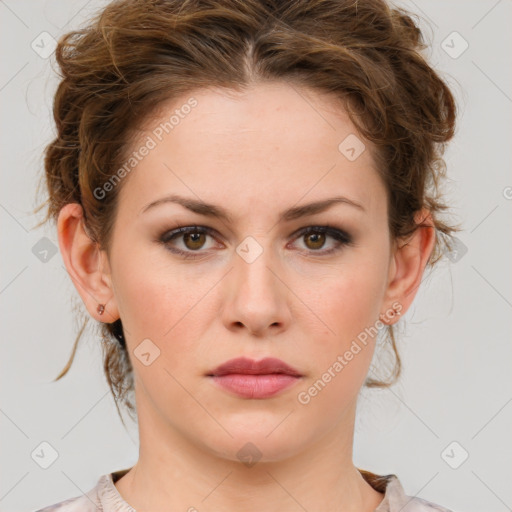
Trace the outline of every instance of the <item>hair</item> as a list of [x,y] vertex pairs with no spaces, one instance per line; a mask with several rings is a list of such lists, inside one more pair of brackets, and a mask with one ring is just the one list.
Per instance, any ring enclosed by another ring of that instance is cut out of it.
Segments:
[[[440,184],[446,174],[445,145],[454,135],[456,108],[454,97],[445,81],[431,68],[422,52],[427,46],[414,14],[379,0],[115,0],[94,15],[87,26],[60,36],[55,52],[61,78],[54,97],[53,114],[58,134],[45,148],[44,167],[48,197],[35,211],[47,206],[46,219],[57,222],[59,212],[67,203],[79,203],[84,210],[84,226],[92,241],[109,254],[116,213],[118,196],[122,181],[101,199],[94,194],[122,167],[136,131],[163,103],[202,88],[220,87],[241,92],[260,82],[287,82],[333,98],[342,104],[359,133],[373,144],[375,166],[386,187],[390,236],[395,240],[404,240],[421,227],[432,226],[436,232],[435,246],[426,265],[432,267],[452,248],[450,238],[460,228],[440,219],[440,214],[449,207],[443,201]],[[133,413],[133,370],[125,341],[122,320],[98,324],[103,338],[104,370],[120,416],[118,401]],[[365,387],[387,387],[395,383],[402,370],[392,325],[385,325],[395,361],[394,369],[386,382],[367,377]],[[64,376],[71,366],[78,342],[89,319],[85,317],[67,364],[55,381]],[[424,207],[430,211],[434,225],[417,223],[415,214]]]

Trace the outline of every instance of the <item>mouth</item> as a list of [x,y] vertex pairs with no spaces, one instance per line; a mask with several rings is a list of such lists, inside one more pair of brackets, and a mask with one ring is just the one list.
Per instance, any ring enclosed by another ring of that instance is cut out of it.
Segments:
[[218,386],[229,393],[243,398],[254,399],[260,399],[269,398],[296,384],[303,377],[300,372],[283,361],[275,358],[266,358],[260,361],[256,361],[245,358],[236,358],[222,364],[207,375]]

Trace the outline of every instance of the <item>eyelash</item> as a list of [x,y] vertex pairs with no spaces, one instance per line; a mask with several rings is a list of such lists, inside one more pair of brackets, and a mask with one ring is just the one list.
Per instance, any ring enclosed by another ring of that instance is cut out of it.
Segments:
[[[344,246],[353,246],[353,241],[352,236],[346,232],[330,225],[322,225],[320,226],[309,226],[298,231],[294,239],[298,239],[307,234],[316,233],[326,234],[337,241],[336,247],[330,249],[325,251],[317,250],[310,250],[311,254],[326,256],[338,251]],[[162,243],[166,249],[173,253],[180,255],[185,259],[196,259],[203,256],[199,253],[205,251],[185,251],[175,248],[171,248],[169,242],[184,234],[191,233],[207,234],[214,238],[214,230],[205,226],[187,226],[180,227],[171,231],[166,231],[159,237],[158,242]]]

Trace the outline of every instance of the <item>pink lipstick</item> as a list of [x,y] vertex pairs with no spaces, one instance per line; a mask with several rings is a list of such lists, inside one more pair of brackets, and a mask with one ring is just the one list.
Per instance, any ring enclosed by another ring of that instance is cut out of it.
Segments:
[[241,357],[227,361],[208,374],[214,383],[229,392],[243,398],[256,399],[262,399],[271,397],[288,388],[299,381],[302,376],[298,371],[281,360],[274,358],[267,358],[257,361]]

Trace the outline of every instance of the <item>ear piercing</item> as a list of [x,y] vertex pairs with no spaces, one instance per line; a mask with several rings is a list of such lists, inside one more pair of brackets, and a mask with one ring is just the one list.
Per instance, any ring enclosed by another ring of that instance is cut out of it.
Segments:
[[[97,309],[98,314],[101,315],[103,314],[105,309],[105,305],[103,304],[98,304]],[[401,311],[394,307],[393,306],[393,310],[397,316],[401,315]],[[383,316],[385,315],[381,315],[379,316]]]
[[[394,306],[392,307],[393,313],[394,311],[393,318],[396,314],[396,316],[400,316],[401,315],[401,311]],[[380,313],[379,318],[386,318],[386,314],[381,314]]]

